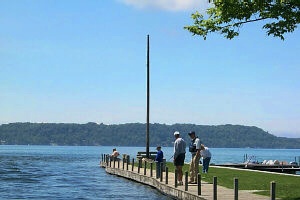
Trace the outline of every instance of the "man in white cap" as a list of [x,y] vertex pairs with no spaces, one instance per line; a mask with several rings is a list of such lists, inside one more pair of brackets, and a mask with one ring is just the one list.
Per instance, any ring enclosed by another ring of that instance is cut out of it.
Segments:
[[183,185],[182,177],[183,177],[182,167],[184,164],[185,156],[186,150],[185,152],[186,146],[186,145],[185,141],[181,138],[180,137],[180,133],[177,131],[175,131],[174,134],[175,139],[176,139],[174,143],[174,164],[177,170],[178,174],[178,185]]

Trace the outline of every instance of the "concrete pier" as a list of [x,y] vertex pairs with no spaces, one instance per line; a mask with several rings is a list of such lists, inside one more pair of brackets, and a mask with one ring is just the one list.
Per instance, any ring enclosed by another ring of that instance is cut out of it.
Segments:
[[[113,164],[110,165],[102,161],[100,164],[101,167],[105,168],[106,172],[110,174],[120,176],[140,183],[148,185],[155,188],[164,194],[170,196],[175,199],[194,200],[218,200],[216,199],[225,200],[231,200],[235,199],[236,191],[233,189],[229,189],[221,186],[217,186],[217,191],[213,191],[216,189],[214,185],[203,181],[201,181],[201,195],[199,195],[198,186],[197,184],[191,184],[180,186],[175,187],[175,174],[170,172],[168,174],[168,181],[166,181],[166,176],[164,172],[163,178],[156,179],[156,172],[157,171],[153,170],[151,178],[151,173],[150,169],[145,170],[146,172],[146,176],[143,169],[138,172],[138,167],[135,166],[132,172],[132,167],[130,164],[127,171],[127,167],[121,168],[113,167]],[[270,197],[259,195],[253,194],[254,191],[250,191],[240,190],[238,193],[238,199],[243,200],[265,200],[270,199]],[[186,192],[186,187],[188,189]],[[122,164],[119,165],[122,166]]]

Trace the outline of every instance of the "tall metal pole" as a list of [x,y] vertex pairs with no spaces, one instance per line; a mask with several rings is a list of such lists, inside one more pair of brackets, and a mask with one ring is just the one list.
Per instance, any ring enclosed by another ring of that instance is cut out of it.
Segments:
[[149,35],[147,35],[147,119],[146,136],[146,157],[148,158],[150,157],[149,152],[149,117],[150,119],[149,114],[150,108],[150,66],[149,57],[150,59],[149,50]]

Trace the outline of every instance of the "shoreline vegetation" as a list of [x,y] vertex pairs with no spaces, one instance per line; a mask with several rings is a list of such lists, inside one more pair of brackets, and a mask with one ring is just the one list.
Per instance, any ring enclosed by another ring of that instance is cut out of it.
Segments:
[[[48,145],[73,146],[145,146],[145,140],[146,124],[142,123],[132,123],[113,125],[99,124],[91,122],[84,124],[58,123],[12,123],[0,125],[0,144],[11,145]],[[253,126],[231,125],[232,124],[212,126],[189,124],[176,124],[170,125],[154,123],[150,125],[150,146],[173,146],[173,131],[179,131],[185,140],[189,141],[187,133],[192,130],[196,132],[202,143],[212,148],[262,148],[291,149],[300,149],[300,138],[292,138],[278,137],[267,132],[257,127]]]

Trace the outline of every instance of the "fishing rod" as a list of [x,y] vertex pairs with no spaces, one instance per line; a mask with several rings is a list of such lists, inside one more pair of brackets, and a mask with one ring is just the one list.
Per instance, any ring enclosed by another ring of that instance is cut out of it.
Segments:
[[175,155],[171,156],[168,160],[169,162],[174,156]]

